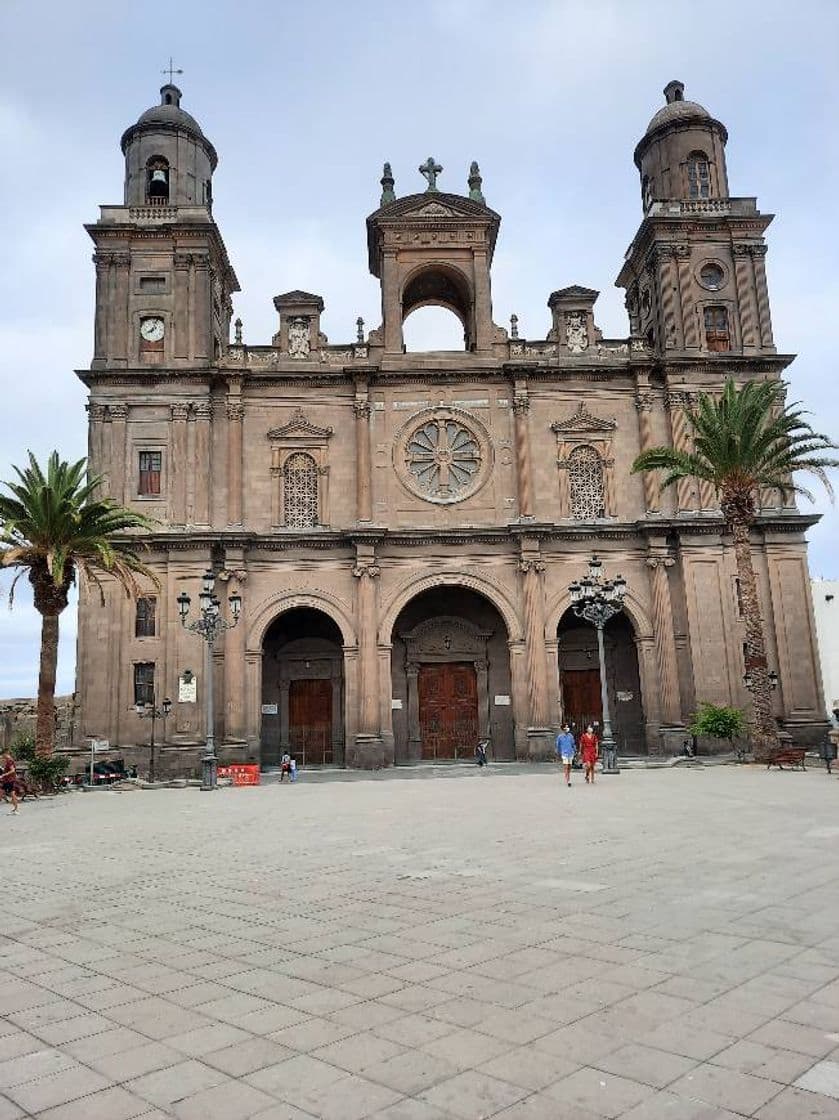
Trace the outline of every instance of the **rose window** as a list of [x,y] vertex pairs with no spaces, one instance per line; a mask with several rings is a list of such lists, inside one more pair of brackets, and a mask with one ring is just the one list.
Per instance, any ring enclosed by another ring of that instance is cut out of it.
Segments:
[[482,461],[481,447],[475,434],[455,417],[434,417],[423,424],[410,435],[405,446],[405,463],[411,482],[422,495],[432,500],[442,502],[459,500],[473,489],[481,469]]

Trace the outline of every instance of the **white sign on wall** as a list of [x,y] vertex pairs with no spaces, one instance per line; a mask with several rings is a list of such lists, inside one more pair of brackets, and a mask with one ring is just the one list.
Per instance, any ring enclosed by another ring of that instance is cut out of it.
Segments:
[[391,699],[391,706],[392,710],[401,710],[403,707],[403,701],[400,699]]
[[190,674],[189,677],[183,676],[179,677],[178,698],[178,703],[195,703],[197,700],[197,678],[194,674]]
[[278,715],[278,703],[268,703],[266,704],[262,704],[261,709],[261,713],[264,715]]
[[494,702],[495,706],[510,706],[511,702],[511,697],[508,695],[494,695]]

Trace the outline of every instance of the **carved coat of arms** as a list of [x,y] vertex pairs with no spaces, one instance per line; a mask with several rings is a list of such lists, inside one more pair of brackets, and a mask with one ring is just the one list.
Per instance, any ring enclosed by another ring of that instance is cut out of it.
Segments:
[[290,322],[288,330],[288,348],[289,356],[293,358],[305,358],[309,356],[310,350],[310,341],[309,322],[303,318],[296,318]]
[[571,353],[581,353],[587,349],[589,344],[585,313],[576,311],[567,312],[565,319],[567,347]]

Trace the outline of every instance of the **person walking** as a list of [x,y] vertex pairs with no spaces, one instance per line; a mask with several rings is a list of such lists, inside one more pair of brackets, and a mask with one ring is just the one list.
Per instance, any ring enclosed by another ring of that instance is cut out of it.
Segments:
[[7,750],[0,761],[0,786],[2,790],[4,801],[7,797],[11,797],[12,813],[18,813],[18,799],[16,790],[17,780],[15,759]]
[[580,744],[582,760],[585,772],[585,781],[594,784],[595,778],[595,765],[599,756],[599,739],[594,730],[593,725],[589,724],[580,738]]
[[488,764],[487,754],[488,740],[486,739],[480,739],[475,749],[476,762],[479,768],[482,768]]
[[575,740],[567,723],[562,725],[562,728],[556,739],[556,753],[563,767],[564,778],[568,787],[571,787],[571,770],[575,754]]

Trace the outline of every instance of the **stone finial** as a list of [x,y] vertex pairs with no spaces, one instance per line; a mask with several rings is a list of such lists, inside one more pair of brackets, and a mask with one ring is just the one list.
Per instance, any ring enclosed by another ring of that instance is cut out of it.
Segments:
[[510,317],[510,339],[519,339],[518,326],[518,317],[514,312]]
[[432,192],[436,193],[438,190],[436,183],[437,177],[443,170],[443,166],[436,162],[433,156],[429,156],[426,162],[420,165],[418,169],[422,175],[426,178],[428,185],[425,192]]
[[470,167],[470,171],[468,179],[469,193],[469,198],[484,205],[485,203],[485,198],[481,190],[482,183],[482,179],[477,161],[472,161]]
[[241,318],[237,317],[234,323],[234,343],[237,345],[242,345],[243,339],[242,331],[243,325]]
[[663,91],[666,99],[666,103],[669,104],[675,101],[680,101],[684,100],[684,83],[677,80],[673,80],[666,85]]
[[357,343],[364,343],[364,322],[363,317],[359,316],[356,321],[357,335]]
[[382,192],[379,205],[383,206],[396,201],[396,196],[394,190],[395,182],[390,163],[386,161],[383,166],[383,174],[380,181],[382,188]]

